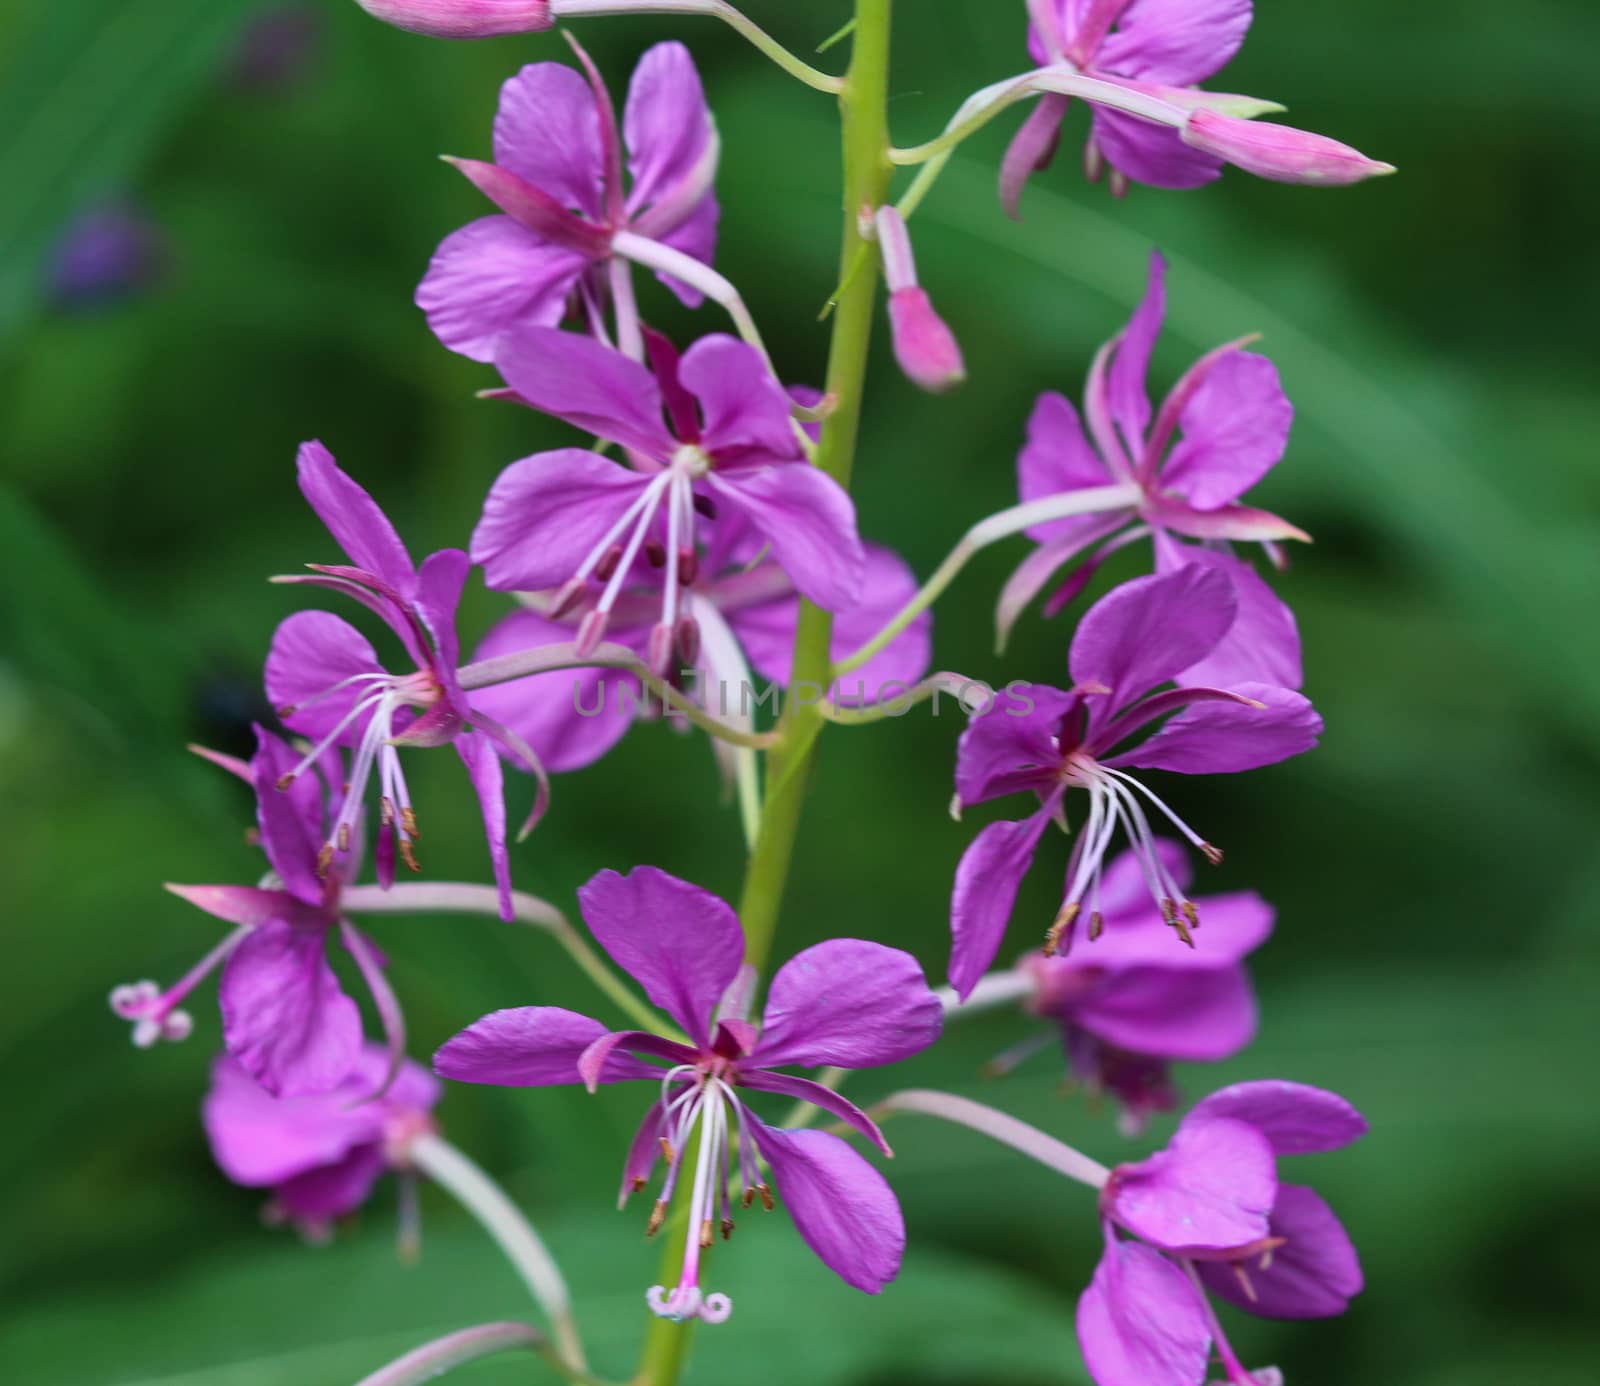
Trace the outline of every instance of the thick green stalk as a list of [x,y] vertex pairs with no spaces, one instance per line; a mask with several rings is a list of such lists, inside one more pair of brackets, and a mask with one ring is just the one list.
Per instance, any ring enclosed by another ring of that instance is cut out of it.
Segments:
[[[748,864],[740,911],[746,935],[746,959],[760,969],[768,959],[786,884],[817,736],[825,723],[816,702],[829,679],[832,617],[803,601],[795,644],[792,679],[773,748],[769,750],[761,829]],[[892,0],[857,0],[852,59],[841,94],[844,186],[841,278],[865,247],[857,227],[861,207],[876,207],[885,200],[892,169],[888,155],[887,101]],[[869,348],[876,309],[878,258],[872,254],[842,293],[834,316],[826,385],[835,407],[824,425],[814,462],[848,489],[855,453]],[[652,1318],[635,1386],[676,1386],[687,1358],[691,1326]],[[689,1228],[686,1219],[674,1219],[663,1252],[660,1283],[669,1287],[676,1281]]]
[[[829,681],[832,616],[802,601],[789,689],[778,730],[778,744],[770,751],[761,831],[748,867],[740,910],[746,936],[746,959],[760,969],[767,962],[789,872],[818,734],[825,723],[817,703]],[[864,246],[857,223],[861,208],[879,206],[886,197],[891,171],[886,109],[889,60],[891,0],[858,0],[852,61],[842,95],[844,183],[841,277],[848,273]],[[841,293],[834,317],[826,386],[835,406],[824,427],[814,462],[847,489],[854,462],[869,347],[877,308],[878,260],[870,254]]]

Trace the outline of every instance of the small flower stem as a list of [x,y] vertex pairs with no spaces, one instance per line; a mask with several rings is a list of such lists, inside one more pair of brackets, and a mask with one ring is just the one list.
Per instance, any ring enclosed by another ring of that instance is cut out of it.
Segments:
[[405,1148],[408,1162],[455,1197],[487,1230],[519,1273],[536,1303],[548,1318],[561,1361],[579,1373],[586,1373],[586,1361],[574,1319],[569,1292],[559,1269],[542,1240],[496,1182],[464,1154],[434,1134],[424,1133],[413,1138]]
[[[882,697],[876,703],[859,707],[840,706],[829,699],[818,704],[825,720],[839,726],[861,726],[903,716],[914,706],[942,694],[953,696],[962,704],[964,714],[983,710],[993,698],[993,690],[981,681],[953,672],[938,672],[915,684],[892,696]],[[976,693],[982,694],[973,707],[967,707],[967,701]],[[885,684],[878,692],[883,694],[890,685]]]
[[[831,615],[802,600],[792,663],[791,691],[779,721],[777,744],[769,751],[760,831],[748,864],[739,910],[746,935],[746,960],[760,970],[770,953],[789,872],[817,737],[825,721],[816,703],[794,695],[804,684],[825,685],[829,666],[832,629]],[[891,177],[887,110],[892,0],[856,0],[851,66],[842,84],[830,78],[827,89],[839,91],[842,117],[843,189],[843,240],[840,262],[847,269],[865,247],[858,229],[859,208],[883,204]],[[835,401],[813,460],[816,465],[848,490],[856,447],[869,349],[876,310],[878,261],[869,253],[869,262],[841,293],[833,324],[825,392]],[[687,1326],[652,1318],[634,1386],[677,1386],[692,1338]],[[663,1250],[661,1284],[673,1284],[683,1253],[683,1238],[674,1230]],[[683,1237],[692,1233],[684,1218]]]
[[1135,508],[1142,498],[1142,490],[1133,482],[1074,491],[1026,503],[1001,511],[972,526],[915,596],[874,637],[849,656],[833,666],[828,682],[865,664],[936,601],[977,553],[994,543],[1018,533],[1034,525],[1061,518]]
[[1060,1141],[1017,1119],[983,1104],[954,1095],[928,1090],[906,1090],[892,1096],[870,1109],[873,1116],[890,1113],[913,1113],[931,1116],[966,1127],[1010,1147],[1067,1177],[1098,1190],[1104,1186],[1111,1174],[1107,1168]]
[[953,1018],[968,1018],[1007,1005],[1021,1001],[1037,992],[1038,984],[1022,970],[995,971],[980,978],[964,1003],[960,1000],[953,988],[946,986],[935,989],[934,993],[940,1002],[947,1020]]
[[460,1366],[508,1351],[527,1350],[541,1356],[561,1375],[584,1386],[603,1386],[599,1379],[574,1368],[557,1354],[545,1336],[529,1325],[515,1322],[502,1322],[479,1325],[443,1336],[419,1347],[361,1379],[356,1386],[419,1386]]
[[[544,900],[522,892],[513,892],[512,898],[516,922],[547,930],[598,989],[638,1027],[680,1042],[684,1037],[667,1025],[617,977],[561,911]],[[346,887],[341,896],[341,907],[353,913],[466,913],[493,917],[498,923],[499,897],[494,886],[443,882],[401,883],[386,889],[375,886]]]
[[834,95],[843,89],[844,79],[823,72],[809,65],[785,48],[726,0],[554,0],[552,11],[557,18],[570,19],[619,15],[655,14],[704,16],[720,19],[788,74],[815,90]]
[[758,328],[742,297],[732,283],[710,266],[670,246],[624,229],[613,236],[612,249],[615,254],[653,271],[671,276],[688,284],[722,307],[728,314],[741,338],[760,353],[769,370],[774,368]]

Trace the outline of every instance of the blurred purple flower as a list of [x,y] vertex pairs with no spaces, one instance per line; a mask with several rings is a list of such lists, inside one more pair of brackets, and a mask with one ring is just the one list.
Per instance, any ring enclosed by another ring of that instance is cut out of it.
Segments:
[[319,442],[308,442],[299,449],[300,490],[348,556],[351,566],[310,565],[314,575],[276,580],[320,586],[349,595],[381,617],[399,639],[416,667],[398,676],[385,671],[368,641],[343,619],[321,611],[300,612],[279,624],[264,670],[267,690],[285,724],[317,744],[279,783],[285,789],[331,747],[348,745],[355,754],[341,808],[318,855],[321,874],[349,850],[368,784],[376,769],[381,787],[376,862],[380,885],[392,884],[396,852],[414,872],[418,824],[400,762],[399,747],[453,745],[466,768],[480,803],[504,919],[513,918],[500,752],[540,781],[526,832],[543,812],[548,793],[542,765],[522,740],[468,701],[456,678],[459,648],[454,619],[470,563],[460,550],[439,550],[416,567],[388,518],[365,490],[348,477]]
[[1110,483],[1138,482],[1145,494],[1130,510],[1050,521],[1026,531],[1039,547],[1021,563],[1002,593],[996,618],[1002,646],[1020,613],[1062,567],[1101,540],[1100,548],[1076,567],[1045,605],[1051,616],[1081,591],[1107,556],[1142,537],[1152,537],[1157,572],[1168,573],[1193,563],[1225,572],[1239,599],[1235,624],[1203,661],[1180,673],[1181,681],[1203,683],[1255,680],[1297,689],[1302,683],[1300,640],[1293,615],[1249,565],[1233,555],[1227,541],[1258,540],[1276,557],[1276,541],[1308,536],[1275,515],[1239,504],[1238,499],[1282,458],[1294,413],[1270,359],[1243,350],[1254,338],[1230,342],[1201,357],[1176,384],[1153,416],[1146,388],[1147,367],[1165,315],[1165,260],[1153,253],[1146,295],[1124,331],[1100,350],[1089,372],[1085,406],[1092,446],[1071,403],[1058,392],[1041,395],[1028,425],[1028,440],[1017,461],[1021,500],[1029,502]]
[[734,533],[767,548],[801,595],[831,611],[848,610],[860,600],[866,565],[850,497],[834,480],[806,461],[794,428],[791,401],[754,348],[727,335],[707,335],[681,356],[656,333],[648,338],[654,371],[597,341],[537,325],[517,327],[501,336],[495,364],[521,401],[625,448],[627,466],[586,449],[566,448],[524,458],[504,470],[490,491],[470,548],[491,589],[527,591],[560,588],[552,613],[559,617],[583,596],[592,580],[604,586],[579,626],[579,653],[592,650],[605,634],[625,585],[641,566],[658,571],[662,592],[648,643],[648,662],[659,671],[696,639],[685,602],[701,570],[697,518],[714,519],[724,545]]
[[[721,1322],[732,1312],[728,1295],[704,1292],[699,1276],[701,1251],[733,1230],[731,1176],[736,1161],[743,1207],[783,1197],[803,1238],[819,1258],[853,1287],[875,1294],[898,1274],[905,1229],[895,1197],[880,1174],[845,1142],[827,1132],[770,1127],[749,1111],[737,1090],[764,1091],[812,1103],[888,1150],[879,1129],[860,1109],[818,1082],[774,1071],[783,1066],[863,1068],[897,1062],[933,1044],[941,1029],[941,1010],[914,959],[899,950],[860,940],[837,939],[808,948],[777,970],[759,1026],[747,1017],[755,974],[741,965],[745,941],[735,913],[719,898],[651,867],[640,867],[626,876],[602,871],[578,893],[585,920],[605,950],[690,1037],[687,1045],[641,1031],[611,1032],[588,1017],[548,1006],[493,1012],[453,1038],[435,1056],[436,1073],[460,1081],[520,1086],[641,1081],[661,1090],[633,1140],[624,1165],[621,1201],[645,1186],[661,1154],[669,1166],[649,1227],[658,1229],[690,1151],[695,1151],[686,1253],[677,1286],[650,1289],[647,1302],[661,1317]],[[769,1188],[759,1168],[765,1159],[776,1188]]]
[[325,1240],[334,1222],[354,1212],[366,1201],[379,1177],[388,1170],[406,1171],[405,1148],[416,1135],[434,1130],[431,1112],[441,1096],[440,1084],[422,1067],[407,1060],[381,1098],[370,1100],[389,1066],[389,1056],[380,1045],[362,1049],[355,1068],[339,1086],[315,1095],[277,1098],[255,1082],[243,1067],[225,1055],[213,1061],[210,1087],[201,1112],[214,1157],[230,1180],[245,1187],[272,1189],[269,1217],[294,1223],[309,1240]]
[[[1265,766],[1304,752],[1315,744],[1323,724],[1311,705],[1298,691],[1256,682],[1155,691],[1214,652],[1234,622],[1239,605],[1227,577],[1201,565],[1187,565],[1171,573],[1136,579],[1113,590],[1090,609],[1075,632],[1070,654],[1071,690],[1032,685],[1024,692],[1002,691],[988,708],[974,715],[957,748],[956,801],[962,808],[1019,792],[1036,794],[1040,807],[1027,819],[992,823],[976,836],[958,866],[952,900],[951,984],[962,998],[968,996],[998,951],[1018,888],[1047,825],[1062,818],[1064,799],[1075,788],[1088,792],[1089,810],[1072,846],[1061,909],[1047,936],[1046,952],[1069,945],[1075,922],[1086,901],[1092,939],[1104,928],[1101,863],[1120,823],[1135,852],[1148,891],[1166,921],[1187,943],[1199,915],[1158,852],[1142,800],[1146,800],[1213,862],[1222,856],[1126,769],[1156,769],[1188,774],[1232,773]],[[1151,736],[1129,747],[1128,739],[1166,717]]]
[[[1100,1195],[1107,1249],[1077,1311],[1077,1336],[1097,1386],[1193,1386],[1204,1379],[1213,1339],[1231,1384],[1264,1386],[1271,1373],[1250,1374],[1238,1361],[1205,1297],[1206,1289],[1257,1315],[1289,1319],[1329,1317],[1342,1313],[1364,1284],[1357,1254],[1337,1217],[1312,1189],[1278,1182],[1277,1157],[1341,1149],[1365,1133],[1367,1123],[1349,1103],[1332,1093],[1290,1082],[1241,1083],[1204,1099],[1183,1119],[1167,1148],[1143,1161],[1114,1168]],[[1122,1240],[1118,1227],[1141,1240]]]
[[314,62],[323,35],[323,23],[321,13],[307,4],[291,3],[264,7],[246,19],[234,46],[229,67],[232,79],[242,87],[265,93],[283,92],[300,81]]
[[150,285],[161,273],[166,258],[164,236],[145,211],[128,202],[114,202],[91,208],[70,221],[57,240],[48,269],[49,294],[56,305],[68,309],[86,309],[118,300]]
[[[501,212],[468,224],[442,241],[415,296],[442,344],[477,361],[495,360],[499,339],[512,328],[560,323],[575,293],[595,321],[607,290],[603,271],[615,234],[628,230],[708,265],[713,259],[719,210],[713,188],[719,145],[695,66],[684,45],[667,41],[647,50],[634,71],[619,137],[615,110],[591,62],[574,42],[588,78],[559,63],[529,64],[504,85],[494,127],[494,163],[449,159]],[[701,292],[665,274],[661,280],[689,307],[699,306]],[[627,154],[628,184],[623,181],[623,153]]]

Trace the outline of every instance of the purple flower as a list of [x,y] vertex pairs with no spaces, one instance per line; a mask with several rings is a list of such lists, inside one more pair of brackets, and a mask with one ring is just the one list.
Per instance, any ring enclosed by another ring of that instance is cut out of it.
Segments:
[[[738,722],[751,719],[773,685],[787,685],[799,604],[796,590],[781,568],[771,561],[719,564],[711,554],[683,593],[681,621],[692,623],[691,657],[676,675],[714,716]],[[643,700],[636,679],[625,672],[593,668],[535,675],[487,687],[474,693],[474,702],[523,738],[551,772],[569,772],[597,761],[623,737]],[[890,549],[867,543],[861,600],[834,619],[832,654],[838,660],[865,643],[914,596],[919,586],[909,566]],[[541,646],[569,643],[595,606],[599,595],[592,587],[557,618],[550,615],[559,592],[526,594],[527,605],[493,626],[473,655],[479,661]],[[931,613],[925,613],[832,694],[840,702],[868,703],[891,697],[918,682],[931,660]],[[644,655],[658,620],[660,594],[652,585],[624,587],[610,613],[609,638]]]
[[1183,375],[1153,415],[1145,384],[1148,363],[1165,314],[1165,260],[1153,253],[1146,295],[1122,334],[1102,348],[1089,371],[1085,409],[1092,445],[1070,401],[1054,391],[1040,396],[1028,426],[1028,440],[1018,459],[1019,489],[1024,503],[1111,483],[1137,482],[1144,492],[1139,504],[1127,510],[1051,521],[1026,531],[1039,547],[1018,567],[1000,599],[997,618],[1002,644],[1019,614],[1061,567],[1101,540],[1099,549],[1076,568],[1045,606],[1051,616],[1081,591],[1105,557],[1129,543],[1151,535],[1157,572],[1167,573],[1193,563],[1225,572],[1235,587],[1240,610],[1231,630],[1204,661],[1180,673],[1182,681],[1207,683],[1255,680],[1298,689],[1302,681],[1300,642],[1293,614],[1247,564],[1232,554],[1227,541],[1258,540],[1276,557],[1275,541],[1308,536],[1277,516],[1239,504],[1238,499],[1282,458],[1294,412],[1270,359],[1244,350],[1252,338],[1228,343],[1205,355]]
[[[691,1179],[690,1230],[678,1285],[650,1289],[648,1303],[662,1317],[720,1322],[732,1311],[728,1295],[703,1290],[699,1261],[717,1231],[731,1235],[734,1171],[746,1206],[784,1199],[804,1240],[824,1263],[855,1288],[875,1294],[898,1274],[905,1231],[897,1202],[883,1177],[845,1142],[827,1132],[769,1127],[748,1109],[743,1096],[754,1090],[811,1102],[862,1133],[887,1153],[881,1131],[859,1108],[817,1082],[775,1071],[784,1066],[863,1068],[896,1062],[927,1048],[940,1034],[941,1010],[914,959],[899,950],[860,940],[838,939],[807,948],[775,973],[759,1026],[746,1016],[755,975],[742,965],[744,938],[735,913],[719,898],[651,867],[640,867],[626,876],[602,871],[578,893],[584,917],[602,947],[688,1035],[686,1044],[643,1032],[608,1032],[599,1022],[563,1009],[538,1007],[493,1012],[453,1038],[435,1056],[436,1073],[462,1081],[520,1086],[641,1081],[658,1090],[623,1164],[621,1201],[645,1186],[661,1154],[668,1168],[649,1228],[658,1229],[680,1177]],[[763,1159],[772,1173],[770,1188],[759,1169]]]
[[[1152,105],[1149,119],[1107,106],[1090,93],[1091,130],[1084,152],[1084,171],[1093,182],[1108,165],[1112,192],[1121,196],[1130,180],[1157,187],[1186,190],[1215,180],[1225,161],[1279,181],[1338,184],[1390,173],[1394,169],[1327,138],[1279,126],[1254,126],[1246,117],[1282,108],[1273,103],[1200,89],[1199,85],[1224,67],[1239,50],[1253,17],[1252,0],[1029,0],[1028,52],[1043,72],[1108,84]],[[1027,178],[1053,161],[1070,98],[1061,91],[1046,91],[1015,137],[1001,165],[1000,190],[1004,210],[1015,217]]]
[[540,777],[541,787],[525,833],[544,810],[543,768],[522,739],[468,702],[455,676],[459,650],[454,618],[470,563],[460,550],[440,550],[415,567],[398,534],[368,493],[343,473],[320,442],[301,446],[298,459],[300,489],[351,561],[347,566],[309,565],[316,576],[278,579],[321,586],[350,595],[381,617],[399,639],[415,668],[407,674],[389,674],[364,636],[342,619],[321,611],[301,612],[282,622],[274,635],[265,670],[266,688],[286,725],[317,743],[279,782],[285,789],[333,746],[353,746],[354,758],[342,804],[319,853],[318,871],[325,876],[336,859],[349,852],[369,781],[376,769],[381,789],[376,861],[380,885],[392,884],[396,852],[411,870],[418,870],[414,847],[420,835],[400,761],[399,747],[453,745],[465,765],[480,802],[504,918],[512,919],[502,772],[496,747],[517,765]]
[[277,1098],[256,1083],[244,1068],[226,1055],[215,1059],[201,1114],[214,1157],[229,1179],[245,1187],[272,1189],[269,1216],[294,1222],[309,1239],[324,1240],[334,1222],[363,1205],[385,1170],[406,1170],[405,1147],[415,1135],[435,1129],[430,1113],[440,1097],[440,1084],[420,1066],[407,1060],[381,1099],[370,1099],[391,1061],[381,1046],[371,1045],[362,1050],[355,1069],[340,1086],[316,1095]]
[[806,462],[793,422],[790,399],[753,347],[722,334],[704,337],[679,359],[663,338],[650,335],[654,371],[597,342],[537,325],[506,332],[495,357],[498,368],[520,400],[625,448],[627,465],[609,461],[591,450],[567,448],[528,457],[508,466],[492,487],[470,546],[492,589],[533,591],[560,587],[557,616],[596,582],[601,592],[580,626],[577,648],[590,651],[603,637],[624,587],[640,568],[659,573],[661,599],[649,643],[649,663],[665,670],[674,647],[695,639],[684,606],[700,569],[699,526],[713,519],[725,553],[743,538],[766,547],[801,595],[830,610],[848,610],[860,599],[866,563],[849,495],[832,478]]
[[[1021,821],[991,823],[978,834],[958,865],[952,903],[951,985],[967,997],[998,951],[1018,888],[1047,825],[1064,821],[1064,801],[1071,790],[1085,790],[1090,804],[1071,851],[1061,909],[1047,936],[1047,953],[1069,944],[1076,917],[1088,903],[1091,941],[1104,929],[1101,862],[1119,826],[1132,844],[1148,891],[1166,921],[1187,943],[1199,915],[1157,850],[1144,803],[1158,811],[1213,862],[1222,856],[1127,770],[1140,767],[1189,774],[1231,773],[1265,766],[1311,749],[1322,722],[1301,693],[1256,682],[1155,691],[1214,652],[1235,620],[1239,604],[1226,576],[1193,563],[1168,574],[1136,579],[1113,590],[1086,613],[1070,645],[1071,690],[1032,685],[1026,692],[1002,691],[987,709],[975,715],[958,745],[956,804],[966,807],[1021,791],[1037,795],[1039,810]],[[1169,719],[1140,743],[1129,739],[1162,718]]]
[[143,211],[132,205],[115,203],[92,208],[78,216],[64,229],[58,241],[49,268],[50,294],[58,306],[71,309],[90,308],[113,301],[149,284],[161,273],[166,251],[160,231]]
[[[1172,1110],[1178,1103],[1168,1070],[1171,1062],[1216,1062],[1236,1054],[1253,1039],[1257,1021],[1256,1001],[1242,960],[1272,932],[1273,908],[1253,891],[1201,898],[1193,902],[1206,923],[1189,949],[1173,949],[1170,930],[1149,899],[1139,855],[1129,850],[1110,862],[1103,871],[1098,899],[1105,933],[1069,956],[1027,955],[1017,968],[1030,987],[1027,1009],[1057,1024],[1072,1075],[1096,1093],[1109,1092],[1123,1105],[1123,1129],[1130,1135],[1142,1130],[1152,1112]],[[1184,892],[1191,885],[1192,865],[1178,843],[1157,838],[1154,847],[1169,878]]]
[[322,37],[322,18],[320,12],[303,3],[269,5],[248,18],[234,46],[230,64],[234,79],[243,86],[262,92],[276,92],[289,88],[302,79],[315,59]]
[[[1324,1201],[1308,1187],[1279,1183],[1275,1164],[1280,1156],[1337,1150],[1363,1135],[1367,1125],[1356,1109],[1335,1094],[1303,1085],[1275,1081],[1238,1084],[1203,1100],[1184,1118],[1166,1149],[1143,1161],[1114,1168],[1100,1196],[1107,1249],[1076,1313],[1079,1340],[1091,1374],[1099,1386],[1194,1386],[1203,1381],[1213,1338],[1232,1384],[1262,1386],[1272,1378],[1241,1367],[1205,1298],[1206,1289],[1250,1312],[1273,1318],[1316,1318],[1340,1315],[1363,1284],[1358,1257],[1342,1225]],[[1123,1241],[1119,1228],[1140,1240]]]
[[[684,45],[666,41],[645,52],[633,74],[620,135],[610,98],[586,54],[574,44],[588,77],[558,63],[531,64],[504,84],[494,127],[494,162],[450,160],[502,211],[454,231],[439,247],[415,297],[441,343],[476,361],[494,360],[500,336],[517,327],[558,324],[575,294],[594,321],[607,290],[604,273],[615,235],[628,230],[708,265],[713,259],[719,210],[713,189],[719,145],[694,63]],[[701,292],[677,279],[662,275],[663,281],[688,307],[699,306]],[[624,185],[622,163],[626,151],[629,183]]]
[[236,928],[178,982],[164,991],[148,980],[115,989],[110,1000],[115,1013],[134,1024],[133,1039],[139,1047],[188,1037],[193,1023],[180,1004],[217,966],[223,968],[219,991],[225,1045],[233,1059],[270,1093],[286,1097],[326,1092],[349,1079],[363,1052],[361,1014],[329,965],[327,947],[335,934],[357,964],[388,1032],[393,1065],[399,1065],[404,1035],[398,1005],[384,978],[382,954],[340,914],[340,895],[355,861],[348,857],[338,872],[324,872],[321,855],[331,813],[325,809],[323,778],[333,803],[344,774],[338,754],[330,752],[311,773],[297,775],[285,792],[276,786],[302,758],[274,734],[257,727],[257,752],[248,764],[206,753],[252,786],[256,794],[258,838],[274,875],[260,888],[224,885],[168,886],[174,893]]

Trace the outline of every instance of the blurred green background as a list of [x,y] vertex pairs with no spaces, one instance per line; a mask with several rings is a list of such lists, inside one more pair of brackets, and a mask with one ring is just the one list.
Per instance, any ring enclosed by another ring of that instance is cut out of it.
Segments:
[[[1228,1319],[1247,1362],[1280,1364],[1294,1386],[1566,1386],[1595,1380],[1593,1072],[1600,684],[1592,603],[1600,592],[1592,227],[1598,13],[1586,0],[1347,3],[1337,7],[1268,5],[1221,86],[1287,101],[1291,119],[1399,164],[1400,177],[1338,192],[1267,185],[1235,172],[1198,194],[1138,189],[1122,204],[1076,179],[1074,140],[1010,225],[992,197],[1009,118],[964,151],[915,224],[924,280],[964,343],[972,380],[951,398],[920,398],[879,353],[857,477],[863,528],[928,572],[971,519],[1009,503],[1022,422],[1039,389],[1078,390],[1090,355],[1137,299],[1152,242],[1172,257],[1171,316],[1155,371],[1167,381],[1204,347],[1259,328],[1299,410],[1288,461],[1255,494],[1317,536],[1279,586],[1298,611],[1326,740],[1305,760],[1250,776],[1162,786],[1230,855],[1206,885],[1259,888],[1280,907],[1279,932],[1256,962],[1265,1019],[1258,1044],[1228,1065],[1180,1075],[1190,1094],[1242,1077],[1285,1076],[1338,1088],[1373,1120],[1367,1141],[1306,1171],[1343,1213],[1363,1252],[1369,1288],[1343,1321],[1298,1326]],[[435,154],[485,155],[498,84],[525,61],[566,56],[556,35],[449,46],[385,29],[342,0],[304,6],[314,41],[277,81],[240,76],[241,0],[0,5],[0,847],[8,944],[0,1038],[11,1093],[0,1159],[0,1358],[15,1381],[203,1386],[347,1382],[434,1333],[522,1311],[517,1284],[463,1215],[430,1193],[423,1263],[397,1265],[387,1191],[328,1249],[259,1226],[259,1199],[213,1169],[195,1116],[218,1022],[207,990],[190,1044],[137,1053],[104,1002],[116,982],[177,976],[217,930],[158,883],[253,879],[242,792],[181,749],[187,739],[243,749],[269,633],[297,600],[262,579],[332,552],[291,483],[295,443],[318,435],[395,517],[415,553],[464,542],[487,484],[505,463],[564,437],[558,426],[472,398],[491,374],[439,348],[409,298],[436,241],[483,206]],[[751,1221],[714,1265],[736,1315],[697,1341],[692,1382],[1084,1383],[1071,1310],[1099,1248],[1090,1200],[974,1137],[906,1119],[892,1171],[913,1236],[904,1278],[877,1302],[844,1288],[808,1257],[784,1220]],[[644,45],[681,35],[699,59],[724,138],[722,268],[744,288],[788,379],[819,378],[838,215],[832,110],[710,22],[627,20],[582,29],[618,94]],[[852,932],[904,945],[942,973],[950,874],[969,833],[945,815],[956,721],[947,714],[828,734],[779,947]],[[567,1263],[600,1370],[631,1372],[657,1253],[611,1204],[633,1099],[463,1088],[441,1107],[448,1134],[504,1179]],[[561,903],[596,869],[651,861],[732,896],[743,860],[703,743],[647,727],[600,766],[558,782],[554,813],[513,859],[519,884]],[[420,1055],[491,1007],[553,1001],[608,1014],[548,940],[484,921],[400,919],[377,923]],[[892,113],[902,143],[927,138],[968,89],[1020,68],[1021,4],[903,0]],[[1057,1065],[1044,1056],[998,1087],[976,1074],[1025,1024],[1000,1014],[959,1027],[935,1053],[851,1088],[867,1099],[905,1081],[987,1096],[1110,1162],[1138,1155],[1105,1114],[1056,1093]],[[158,274],[119,301],[69,309],[50,295],[48,263],[73,215],[115,197],[142,208],[164,243]],[[1060,673],[1067,627],[1030,618],[1002,665],[990,655],[990,606],[1019,545],[977,562],[937,612],[938,664],[1000,681]],[[485,865],[455,758],[412,756],[410,775],[428,814],[430,876],[473,878]],[[799,51],[837,29],[847,3],[751,0],[748,10]],[[680,334],[723,327],[649,288],[646,312]],[[503,605],[475,586],[463,618],[470,639]],[[1049,917],[1053,866],[1024,895],[1026,917]],[[462,1373],[485,1386],[543,1370],[510,1362]]]

